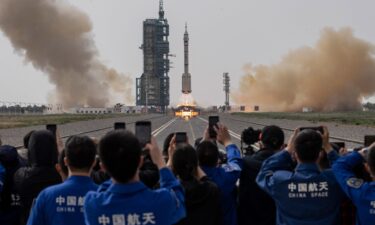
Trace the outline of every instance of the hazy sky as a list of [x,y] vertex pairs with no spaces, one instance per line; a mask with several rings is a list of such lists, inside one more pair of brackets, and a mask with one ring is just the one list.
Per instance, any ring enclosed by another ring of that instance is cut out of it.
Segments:
[[[190,37],[190,69],[192,76],[192,93],[199,105],[216,105],[224,103],[224,96],[222,84],[222,72],[230,72],[232,90],[237,88],[240,77],[244,74],[242,67],[250,62],[252,65],[277,63],[284,54],[293,49],[306,45],[312,46],[319,37],[322,28],[329,26],[334,28],[349,27],[353,29],[356,36],[375,44],[375,30],[373,26],[375,4],[374,0],[213,0],[165,0],[165,15],[170,25],[170,44],[171,54],[176,54],[177,58],[172,58],[173,66],[170,72],[171,84],[171,103],[176,104],[181,94],[181,76],[183,72],[183,41],[184,25],[187,21]],[[158,0],[68,0],[73,4],[88,14],[92,21],[94,38],[102,59],[105,64],[133,77],[134,79],[142,74],[143,57],[142,52],[139,48],[142,42],[142,23],[145,18],[154,18],[158,16]],[[35,102],[46,102],[48,93],[54,90],[46,75],[36,70],[19,55],[15,53],[8,39],[0,31],[0,101]],[[132,92],[135,93],[135,85]]]

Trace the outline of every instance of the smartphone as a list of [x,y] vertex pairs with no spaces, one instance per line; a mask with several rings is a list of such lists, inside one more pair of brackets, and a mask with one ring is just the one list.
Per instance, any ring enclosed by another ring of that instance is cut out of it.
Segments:
[[365,147],[368,147],[375,142],[375,135],[366,135],[364,138],[364,143]]
[[126,127],[126,124],[123,122],[115,122],[114,125],[114,129],[116,130],[120,129],[124,129],[125,131]]
[[333,148],[333,149],[338,151],[342,148],[345,148],[346,144],[345,146],[345,142],[332,142],[330,143]]
[[47,124],[46,127],[46,129],[50,131],[51,133],[52,131],[52,133],[56,138],[56,134],[57,126],[56,124]]
[[217,124],[219,121],[219,116],[209,116],[209,134],[210,138],[216,138],[217,135],[215,130],[214,129],[215,125],[217,128]]
[[177,144],[182,143],[186,143],[187,141],[187,133],[185,132],[177,132],[176,135],[175,139],[176,143]]
[[320,127],[304,127],[300,128],[300,132],[301,131],[308,129],[314,130],[320,132],[322,135],[324,132],[323,127],[319,126]]
[[142,148],[146,145],[146,144],[151,143],[151,122],[149,121],[137,121],[135,124],[135,134],[138,139],[140,143]]

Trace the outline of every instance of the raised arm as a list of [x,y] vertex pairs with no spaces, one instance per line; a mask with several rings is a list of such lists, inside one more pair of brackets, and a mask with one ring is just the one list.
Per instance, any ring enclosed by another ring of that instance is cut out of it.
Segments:
[[169,197],[171,200],[171,207],[167,207],[171,210],[171,219],[170,217],[171,224],[177,223],[180,220],[186,216],[185,204],[184,191],[183,187],[173,174],[171,170],[167,167],[165,162],[162,156],[162,153],[158,147],[155,138],[152,138],[151,144],[148,144],[147,147],[150,151],[150,155],[153,161],[157,166],[160,171],[160,187],[169,190]]
[[354,152],[336,160],[333,165],[333,171],[337,181],[340,185],[342,189],[351,200],[355,203],[360,199],[361,193],[363,193],[362,189],[364,186],[364,181],[356,176],[353,171],[354,167],[363,164],[364,160],[363,156],[359,152]]

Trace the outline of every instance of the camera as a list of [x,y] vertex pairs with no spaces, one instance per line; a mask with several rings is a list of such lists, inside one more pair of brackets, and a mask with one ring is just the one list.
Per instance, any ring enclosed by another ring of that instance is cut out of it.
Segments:
[[[253,127],[249,127],[242,131],[241,136],[241,149],[243,154],[246,155],[250,155],[254,153],[254,149],[253,149],[252,145],[259,141],[260,133],[261,135],[261,130],[257,129],[256,131]],[[246,147],[243,147],[243,143],[245,143]]]

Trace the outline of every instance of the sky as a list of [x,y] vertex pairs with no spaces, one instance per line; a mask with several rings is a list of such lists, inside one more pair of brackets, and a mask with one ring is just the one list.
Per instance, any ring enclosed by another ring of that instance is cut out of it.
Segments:
[[[170,51],[177,56],[171,58],[170,85],[171,104],[176,105],[181,95],[181,78],[183,71],[183,41],[184,25],[187,21],[190,38],[190,72],[192,76],[192,94],[197,103],[202,106],[223,105],[225,99],[223,88],[222,74],[227,71],[231,78],[231,91],[237,90],[241,76],[245,74],[243,67],[247,64],[257,65],[261,64],[270,65],[279,62],[283,55],[294,49],[304,46],[313,46],[318,39],[323,28],[330,27],[337,29],[344,27],[349,27],[353,29],[355,36],[375,44],[375,32],[373,28],[375,1],[368,0],[230,0],[164,0],[165,15],[170,25]],[[158,14],[158,0],[66,0],[86,13],[91,19],[93,26],[93,35],[102,60],[106,65],[131,76],[134,80],[133,94],[135,95],[135,79],[142,74],[143,58],[142,51],[138,48],[142,43],[142,21],[147,18],[156,18]],[[54,91],[54,86],[49,83],[47,75],[37,70],[21,56],[15,52],[8,39],[0,31],[0,101],[15,102],[46,103],[48,94]]]

